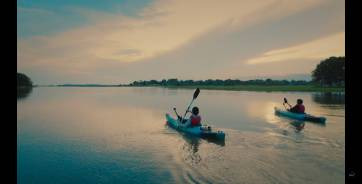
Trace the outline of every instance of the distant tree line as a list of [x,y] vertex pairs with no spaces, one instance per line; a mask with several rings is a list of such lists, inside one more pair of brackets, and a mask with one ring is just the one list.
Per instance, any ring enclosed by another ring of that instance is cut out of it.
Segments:
[[248,80],[244,81],[237,79],[230,79],[222,80],[218,79],[198,80],[179,80],[176,78],[168,79],[164,79],[160,81],[154,80],[143,80],[135,81],[129,84],[129,86],[183,86],[212,85],[221,86],[244,85],[304,85],[311,84],[309,85],[329,86],[333,86],[344,87],[345,83],[345,56],[341,57],[331,57],[321,61],[312,72],[312,81],[298,80],[282,80],[262,79]]
[[62,87],[112,87],[121,86],[119,85],[102,84],[59,84],[61,85],[57,85],[55,86]]
[[211,85],[222,86],[243,85],[305,85],[310,83],[310,82],[303,80],[279,80],[265,79],[247,80],[245,81],[237,79],[230,79],[222,80],[218,79],[212,80],[214,79],[202,80],[179,80],[176,78],[172,78],[174,79],[164,79],[160,81],[154,80],[145,80],[135,81],[129,84],[129,86],[189,86],[206,85],[204,86]]

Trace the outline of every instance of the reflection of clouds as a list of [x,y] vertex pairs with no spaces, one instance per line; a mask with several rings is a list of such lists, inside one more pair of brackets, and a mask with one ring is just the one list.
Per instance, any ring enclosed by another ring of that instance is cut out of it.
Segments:
[[[194,140],[185,139],[177,132],[173,135],[164,127],[165,123],[164,111],[158,107],[152,107],[147,104],[157,104],[158,97],[154,95],[165,91],[162,89],[143,89],[145,88],[114,90],[108,87],[106,91],[99,89],[93,88],[71,89],[57,88],[56,90],[61,90],[62,95],[56,94],[51,90],[46,92],[54,95],[49,96],[43,95],[43,98],[34,98],[28,103],[24,103],[18,110],[18,116],[23,118],[18,119],[18,135],[31,135],[52,141],[57,140],[63,140],[77,144],[85,144],[95,150],[101,150],[107,152],[122,151],[140,154],[147,154],[147,157],[157,161],[161,165],[165,165],[170,171],[175,179],[183,181],[183,176],[179,174],[184,170],[185,158],[193,164],[197,164],[201,162],[201,155],[199,155],[199,142]],[[180,144],[185,146],[183,150],[178,149]],[[185,157],[180,157],[180,152],[185,155]],[[154,93],[148,95],[148,92]],[[137,102],[135,107],[134,101]],[[138,94],[134,94],[135,90]]]
[[42,101],[35,102],[31,105],[25,104],[17,111],[24,117],[33,117],[32,114],[41,114],[40,120],[31,121],[26,125],[21,127],[22,131],[30,131],[34,129],[40,129],[44,132],[55,134],[64,137],[78,137],[100,141],[116,149],[120,147],[133,147],[150,146],[148,136],[153,132],[157,132],[163,126],[164,118],[161,112],[153,112],[152,109],[126,107],[121,105],[117,106],[107,106],[85,99],[79,98],[77,99],[73,98],[71,99],[51,100],[46,102]]
[[[206,181],[201,183],[213,183],[217,181],[224,183],[237,183],[241,181],[253,183],[267,183],[271,177],[275,177],[275,183],[281,183],[286,182],[291,183],[305,179],[306,172],[310,175],[321,172],[320,168],[314,166],[314,162],[324,164],[327,157],[332,157],[331,164],[337,164],[343,168],[344,134],[344,119],[331,119],[331,123],[328,129],[322,129],[311,124],[305,125],[304,129],[297,133],[295,126],[291,125],[292,120],[278,117],[274,115],[274,106],[282,108],[282,97],[285,96],[292,101],[302,96],[311,112],[332,113],[341,112],[341,110],[335,111],[321,107],[312,101],[309,93],[269,93],[214,91],[202,91],[197,100],[200,104],[205,117],[212,120],[212,125],[223,128],[227,134],[227,146],[221,146],[207,142],[203,139],[194,140],[188,139],[178,132],[165,127],[165,121],[164,114],[166,110],[171,110],[170,106],[175,103],[188,105],[193,91],[143,88],[40,88],[31,99],[23,101],[18,109],[18,136],[25,140],[26,135],[33,134],[38,140],[43,138],[52,143],[51,136],[56,136],[57,139],[63,139],[74,145],[74,149],[78,150],[78,145],[84,144],[94,151],[117,153],[121,150],[131,154],[124,159],[130,159],[132,163],[149,164],[141,159],[151,159],[155,167],[166,167],[178,183],[184,183],[196,181]],[[324,171],[319,178],[320,183],[327,181],[328,171]],[[177,96],[167,97],[168,91],[177,92]],[[117,160],[112,159],[112,163],[122,163],[123,155]],[[262,118],[265,124],[254,123],[257,118]],[[243,124],[235,129],[227,126]],[[336,169],[332,170],[343,173],[343,169]],[[263,131],[252,129],[262,127]],[[260,171],[267,174],[261,176]],[[294,167],[300,164],[304,167]],[[319,157],[323,153],[324,157]],[[343,174],[339,176],[343,179]],[[300,142],[304,144],[295,144]]]
[[248,110],[248,115],[259,118],[261,117],[267,121],[269,123],[275,124],[277,121],[277,120],[274,114],[274,107],[278,107],[280,105],[272,101],[266,102],[262,101],[256,102],[255,101],[248,104],[247,112]]
[[[65,143],[69,142],[75,145],[79,144],[86,146],[95,151],[108,152],[123,152],[136,153],[136,155],[147,155],[144,159],[156,160],[162,167],[167,167],[175,178],[180,178],[178,174],[182,168],[177,160],[177,145],[180,145],[185,140],[180,140],[177,133],[175,136],[163,133],[165,129],[164,124],[165,120],[164,116],[164,112],[145,107],[139,107],[128,106],[124,103],[113,104],[103,103],[100,99],[94,98],[93,93],[82,94],[78,91],[71,96],[68,96],[33,99],[30,103],[23,103],[20,109],[18,107],[18,117],[22,117],[18,122],[18,137],[24,137],[24,135],[30,135],[40,140],[46,140],[50,142],[55,142],[62,139]],[[137,161],[137,157],[132,157],[133,161]]]

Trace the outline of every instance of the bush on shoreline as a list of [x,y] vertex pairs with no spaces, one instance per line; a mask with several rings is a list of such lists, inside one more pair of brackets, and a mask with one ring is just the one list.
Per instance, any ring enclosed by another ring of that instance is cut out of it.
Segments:
[[29,77],[24,74],[20,73],[17,73],[17,86],[20,87],[33,87],[33,83]]

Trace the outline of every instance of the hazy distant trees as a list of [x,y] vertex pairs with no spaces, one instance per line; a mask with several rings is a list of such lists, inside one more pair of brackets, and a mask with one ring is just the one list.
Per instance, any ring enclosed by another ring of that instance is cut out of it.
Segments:
[[330,57],[330,58],[323,60],[319,63],[314,71],[312,71],[312,81],[298,80],[282,80],[262,79],[248,80],[244,81],[237,79],[230,79],[222,80],[218,79],[196,80],[178,80],[177,78],[167,79],[162,79],[161,81],[153,80],[145,81],[141,80],[132,82],[129,86],[194,86],[198,85],[211,86],[222,86],[245,85],[308,85],[308,84],[312,85],[344,86],[345,80],[345,57]]
[[318,64],[316,68],[312,73],[312,78],[313,82],[315,82],[321,85],[326,85],[330,86],[333,85],[337,85],[339,86],[344,85],[345,81],[345,57],[330,57],[330,58],[323,60]]
[[154,80],[145,81],[141,80],[139,81],[135,81],[128,85],[133,86],[192,86],[196,85],[215,86],[222,86],[243,85],[305,85],[310,83],[310,82],[302,80],[279,80],[265,79],[267,80],[260,79],[243,81],[238,79],[230,79],[222,80],[218,79],[196,80],[179,80],[176,78],[172,78],[174,79],[164,79],[160,81]]

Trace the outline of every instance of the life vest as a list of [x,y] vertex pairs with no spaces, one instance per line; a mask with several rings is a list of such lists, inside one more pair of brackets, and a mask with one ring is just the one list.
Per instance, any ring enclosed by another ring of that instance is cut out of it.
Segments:
[[298,113],[305,113],[305,109],[304,105],[300,104],[301,105],[297,105],[297,109]]
[[191,122],[191,126],[201,126],[201,117],[197,115],[191,115],[190,118]]

